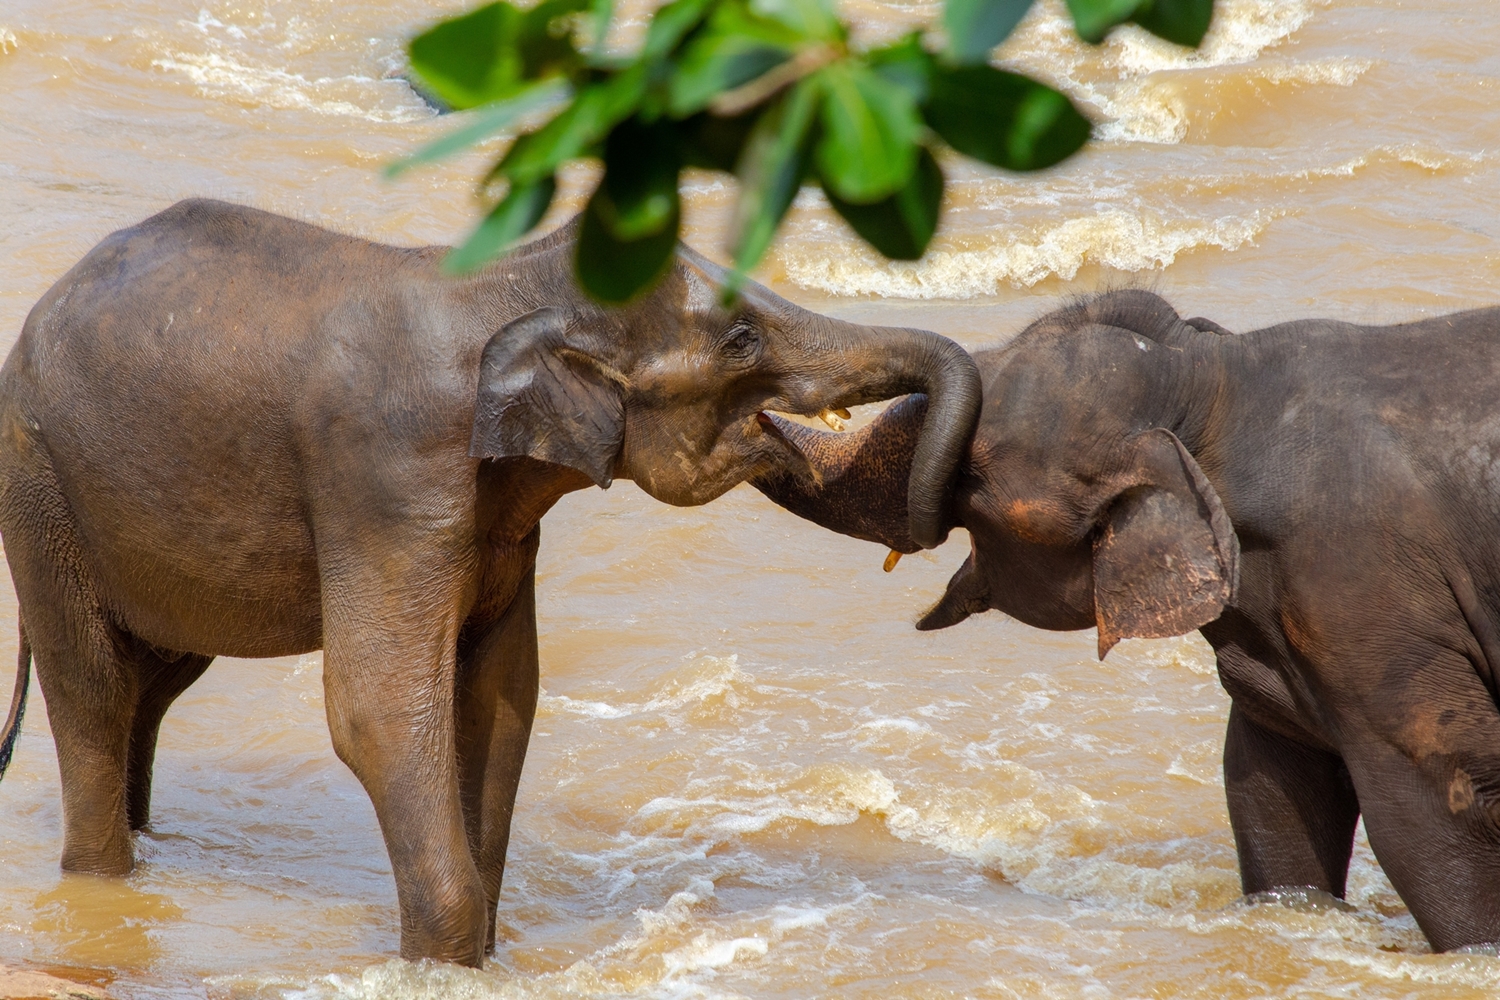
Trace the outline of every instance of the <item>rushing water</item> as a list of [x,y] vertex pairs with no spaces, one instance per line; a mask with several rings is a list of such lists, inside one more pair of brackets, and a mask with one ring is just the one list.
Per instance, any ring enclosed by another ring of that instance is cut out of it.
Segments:
[[[219,662],[178,704],[162,728],[152,829],[139,839],[140,869],[126,880],[61,875],[58,774],[39,693],[0,798],[0,963],[67,970],[122,997],[338,997],[1481,997],[1500,991],[1500,959],[1432,955],[1361,839],[1350,879],[1353,911],[1241,904],[1218,764],[1227,703],[1199,638],[1124,643],[1098,664],[1092,635],[1040,633],[992,613],[933,635],[909,627],[965,553],[964,538],[881,573],[882,549],[815,530],[743,487],[702,510],[672,510],[624,483],[568,497],[545,519],[539,581],[543,698],[521,789],[494,960],[481,972],[398,963],[394,887],[369,802],[331,750],[323,716],[320,658]],[[1222,0],[1210,41],[1192,55],[1127,31],[1095,50],[1075,41],[1052,0],[1038,8],[1000,55],[1066,88],[1099,123],[1099,142],[1057,171],[1029,178],[955,165],[944,229],[925,262],[890,265],[860,248],[817,196],[804,195],[762,278],[796,301],[850,318],[927,326],[977,348],[999,343],[1068,294],[1140,284],[1237,330],[1316,313],[1379,323],[1500,301],[1500,4],[1480,0]],[[31,303],[101,236],[191,194],[230,198],[390,242],[454,241],[471,221],[475,156],[384,184],[377,168],[446,128],[399,80],[402,38],[450,8],[429,0],[68,0],[0,0],[0,347],[13,340]],[[688,239],[716,253],[733,191],[705,174],[689,194]],[[933,0],[850,0],[866,37],[892,36],[936,13]],[[7,582],[0,597],[0,663],[13,663],[15,610]],[[566,214],[592,175],[583,167],[566,177]],[[621,29],[622,45],[643,23],[636,8]]]

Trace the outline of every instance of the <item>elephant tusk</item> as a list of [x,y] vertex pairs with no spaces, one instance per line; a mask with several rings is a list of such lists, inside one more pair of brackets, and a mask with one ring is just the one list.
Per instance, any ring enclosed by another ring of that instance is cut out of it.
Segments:
[[892,572],[902,557],[902,553],[892,548],[883,562],[883,568],[884,572],[888,573]]
[[846,428],[840,417],[847,419],[849,415],[849,411],[845,409],[837,410],[837,411],[825,408],[817,416],[835,432],[843,432]]

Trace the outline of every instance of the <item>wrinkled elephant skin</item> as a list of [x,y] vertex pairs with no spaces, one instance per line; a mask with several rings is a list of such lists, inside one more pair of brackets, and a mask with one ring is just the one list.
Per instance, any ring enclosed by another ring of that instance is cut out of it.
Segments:
[[[1500,942],[1500,729],[1495,670],[1500,669],[1500,309],[1485,309],[1385,328],[1309,319],[1236,336],[1206,319],[1183,320],[1157,295],[1114,292],[1046,315],[1005,347],[976,356],[984,384],[982,416],[955,485],[947,522],[970,531],[972,551],[918,629],[946,628],[989,608],[1054,631],[1097,627],[1101,659],[1119,638],[1176,635],[1198,628],[1215,650],[1222,683],[1232,699],[1224,761],[1226,791],[1246,894],[1299,885],[1343,896],[1355,825],[1360,815],[1383,868],[1436,950]],[[813,461],[823,484],[777,472],[756,482],[778,504],[832,529],[911,552],[897,490],[924,402],[912,398],[845,439],[777,424]]]
[[511,817],[538,692],[533,580],[541,517],[565,492],[626,477],[673,505],[703,504],[755,473],[808,475],[808,464],[761,411],[814,412],[916,391],[933,393],[949,411],[918,444],[909,529],[931,546],[941,541],[943,496],[978,409],[978,377],[968,356],[945,338],[917,331],[856,326],[813,315],[753,285],[732,312],[719,305],[720,269],[684,247],[660,288],[619,311],[593,306],[573,282],[573,224],[462,280],[439,274],[444,248],[383,247],[249,208],[190,200],[104,240],[42,297],[0,374],[0,530],[22,610],[22,654],[11,724],[0,738],[0,769],[9,753],[24,702],[29,654],[33,654],[57,745],[64,802],[64,869],[117,875],[133,868],[132,831],[147,824],[157,728],[169,705],[220,655],[265,657],[323,649],[327,715],[335,749],[369,792],[392,860],[400,906],[403,956],[477,964],[491,944]]

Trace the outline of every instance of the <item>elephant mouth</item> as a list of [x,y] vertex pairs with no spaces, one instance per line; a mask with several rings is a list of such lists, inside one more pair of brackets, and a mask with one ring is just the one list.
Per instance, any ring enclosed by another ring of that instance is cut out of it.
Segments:
[[821,486],[821,477],[802,448],[787,436],[780,424],[786,419],[763,410],[754,414],[754,426],[788,455],[792,472],[804,480]]
[[795,455],[805,460],[807,456],[784,432],[779,423],[784,419],[763,410],[755,413],[754,418],[755,422],[763,433]]

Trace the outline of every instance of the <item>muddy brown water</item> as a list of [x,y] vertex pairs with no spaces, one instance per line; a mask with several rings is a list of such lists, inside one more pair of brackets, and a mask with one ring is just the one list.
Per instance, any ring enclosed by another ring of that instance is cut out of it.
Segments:
[[[909,625],[964,556],[964,537],[882,574],[883,551],[806,526],[744,487],[701,510],[672,510],[627,483],[569,496],[544,521],[539,590],[543,698],[521,791],[494,960],[481,972],[400,964],[393,883],[368,800],[331,751],[322,712],[320,657],[218,662],[167,716],[158,757],[154,820],[129,879],[62,875],[56,762],[39,694],[0,795],[0,965],[68,971],[121,997],[785,997],[790,998],[1481,997],[1500,991],[1500,959],[1432,956],[1361,839],[1351,875],[1352,913],[1241,906],[1218,766],[1227,703],[1201,639],[1126,642],[1099,664],[1091,633],[1045,634],[991,613],[944,632],[918,635]],[[1318,313],[1380,323],[1500,301],[1500,6],[1483,0],[1223,0],[1208,44],[1193,55],[1127,32],[1096,50],[1071,40],[1057,2],[1043,3],[1001,55],[1062,85],[1100,122],[1100,142],[1058,171],[1028,178],[957,166],[943,234],[924,263],[887,265],[858,247],[818,198],[805,194],[762,278],[792,300],[848,318],[928,326],[975,348],[998,344],[1065,296],[1118,285],[1147,286],[1236,330]],[[0,347],[9,347],[31,303],[100,237],[188,195],[221,196],[395,243],[453,242],[472,220],[473,157],[384,184],[377,168],[446,128],[398,79],[401,38],[449,8],[433,1],[5,0],[0,5]],[[688,239],[717,253],[732,191],[706,174],[691,184]],[[867,38],[894,36],[936,12],[931,1],[847,3]],[[0,608],[0,687],[8,693],[16,613],[6,577]],[[587,169],[569,174],[565,208],[577,208]],[[642,24],[632,8],[620,38]]]

